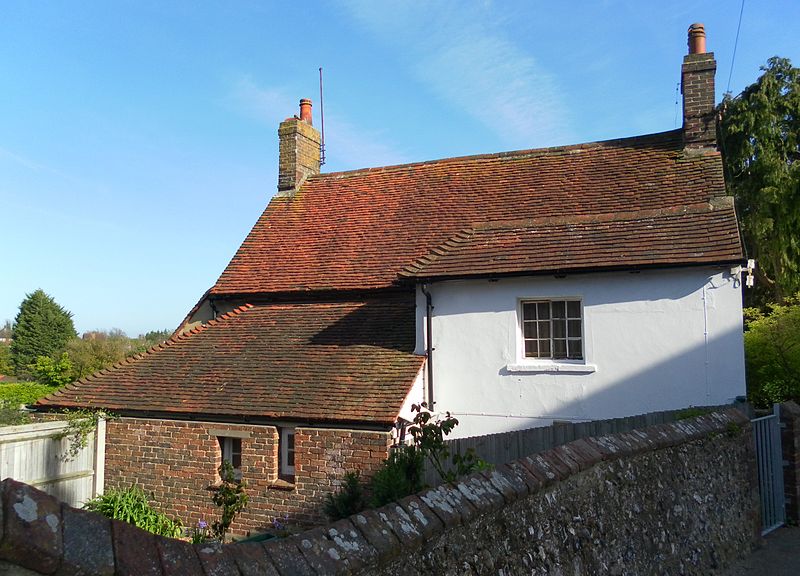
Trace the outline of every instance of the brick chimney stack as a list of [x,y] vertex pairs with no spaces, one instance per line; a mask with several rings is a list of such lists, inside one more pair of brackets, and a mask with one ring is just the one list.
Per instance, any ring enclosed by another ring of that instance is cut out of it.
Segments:
[[713,52],[706,52],[706,39],[704,25],[700,23],[690,25],[688,32],[689,53],[683,59],[681,89],[683,96],[683,118],[684,146],[688,149],[714,148],[716,143],[715,100],[715,81],[716,63]]
[[279,140],[279,160],[278,195],[285,196],[292,196],[308,176],[320,174],[320,134],[312,125],[312,102],[308,99],[300,99],[300,116],[288,118],[281,123],[278,130]]

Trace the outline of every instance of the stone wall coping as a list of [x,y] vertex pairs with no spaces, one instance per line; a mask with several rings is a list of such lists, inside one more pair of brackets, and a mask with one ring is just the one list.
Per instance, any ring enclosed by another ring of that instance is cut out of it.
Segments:
[[263,543],[198,545],[152,535],[123,522],[108,520],[97,515],[73,509],[41,491],[9,478],[0,482],[0,559],[43,574],[105,574],[126,573],[163,575],[194,573],[200,568],[207,574],[328,574],[356,572],[417,549],[446,530],[488,514],[570,476],[580,474],[601,462],[633,457],[645,452],[658,450],[749,427],[749,418],[737,409],[731,408],[696,417],[629,432],[582,439],[489,470],[474,473],[449,484],[430,489],[375,510],[368,510],[329,525],[283,539],[270,540]]
[[800,418],[800,405],[793,401],[788,401],[781,404],[781,411],[796,418]]

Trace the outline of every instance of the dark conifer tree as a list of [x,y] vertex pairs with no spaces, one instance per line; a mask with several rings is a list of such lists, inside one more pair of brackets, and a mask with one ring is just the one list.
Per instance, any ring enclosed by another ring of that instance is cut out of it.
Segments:
[[25,376],[29,374],[28,366],[36,361],[37,356],[52,357],[62,352],[69,341],[77,336],[72,319],[72,314],[56,303],[54,299],[40,289],[27,295],[20,305],[19,312],[16,316],[12,335],[11,356],[18,375]]

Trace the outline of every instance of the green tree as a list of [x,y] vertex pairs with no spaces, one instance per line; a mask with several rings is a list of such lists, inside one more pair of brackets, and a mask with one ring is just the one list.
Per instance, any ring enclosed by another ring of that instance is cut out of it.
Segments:
[[15,319],[12,336],[11,355],[18,375],[28,376],[28,366],[36,362],[38,356],[54,357],[61,353],[69,341],[77,336],[72,320],[72,314],[56,303],[54,299],[40,289],[27,295],[20,305],[19,312]]
[[133,345],[130,339],[121,330],[113,330],[109,332],[96,331],[85,333],[81,339],[73,339],[67,344],[66,349],[73,366],[74,375],[76,379],[84,377],[122,361],[132,351]]
[[145,334],[140,334],[138,338],[132,341],[133,346],[130,354],[132,354],[144,352],[155,346],[164,342],[172,335],[172,331],[164,329],[166,330],[150,331]]
[[762,305],[769,301],[780,302],[800,289],[800,161],[800,69],[793,67],[788,59],[774,57],[769,59],[759,79],[737,96],[726,95],[720,106],[720,140],[729,191],[735,198],[748,257],[757,259],[757,289],[747,293],[748,303]]
[[758,309],[750,308],[745,310],[745,323],[746,331],[744,335],[746,360],[746,370],[749,400],[757,406],[765,407],[777,402],[781,402],[791,399],[800,401],[800,300],[796,297],[785,299],[784,304],[769,304],[767,314]]
[[35,362],[27,366],[32,375],[37,382],[46,386],[59,387],[74,381],[76,379],[73,365],[68,354],[65,352],[57,359],[47,356],[38,356]]
[[10,375],[14,373],[12,359],[11,360],[10,344],[6,342],[0,342],[0,376],[6,375]]

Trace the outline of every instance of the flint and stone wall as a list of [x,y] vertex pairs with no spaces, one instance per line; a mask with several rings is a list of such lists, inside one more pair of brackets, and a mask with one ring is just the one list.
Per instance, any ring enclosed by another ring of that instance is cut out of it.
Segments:
[[295,477],[292,483],[278,479],[278,430],[273,426],[242,425],[168,420],[121,418],[107,422],[105,488],[123,489],[136,484],[151,494],[158,508],[172,517],[178,517],[188,526],[194,526],[200,520],[212,521],[220,512],[212,505],[210,488],[218,481],[218,468],[221,463],[221,454],[217,437],[224,436],[241,438],[242,447],[242,475],[247,483],[248,505],[232,527],[234,535],[269,527],[274,519],[296,524],[318,523],[325,519],[321,509],[326,495],[335,491],[346,472],[361,469],[363,477],[369,477],[388,455],[392,433],[351,430],[296,427],[295,432]]
[[758,541],[760,527],[752,436],[748,419],[735,409],[643,430],[576,441],[402,500],[289,538],[261,543],[200,546],[147,534],[128,525],[67,507],[41,492],[9,479],[0,484],[0,507],[4,521],[0,523],[0,569],[23,566],[34,574],[176,574],[276,575],[353,574],[401,575],[408,574],[715,574],[749,550]]

